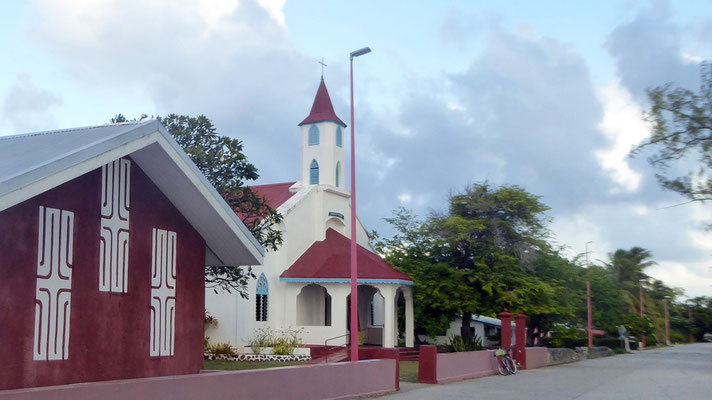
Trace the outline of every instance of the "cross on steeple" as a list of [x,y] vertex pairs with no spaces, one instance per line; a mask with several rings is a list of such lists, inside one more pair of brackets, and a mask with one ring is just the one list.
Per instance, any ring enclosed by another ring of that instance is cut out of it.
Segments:
[[324,63],[324,58],[322,57],[321,61],[317,62],[322,65],[322,71],[321,76],[323,80],[324,71],[324,67],[325,67],[328,65]]

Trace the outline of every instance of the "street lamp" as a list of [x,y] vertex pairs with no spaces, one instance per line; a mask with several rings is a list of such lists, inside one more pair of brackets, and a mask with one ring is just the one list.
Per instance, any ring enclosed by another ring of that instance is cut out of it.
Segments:
[[594,241],[589,241],[585,243],[585,249],[586,261],[586,265],[587,269],[589,266],[590,268],[589,257],[588,245]]
[[666,345],[670,346],[671,345],[670,334],[670,324],[668,302],[670,298],[670,296],[664,296],[663,302],[664,302],[665,321],[666,341]]
[[[640,307],[640,313],[641,319],[644,319],[644,304],[643,283],[643,282],[647,281],[644,279],[640,279],[639,282]],[[641,350],[644,350],[646,347],[646,337],[644,332],[642,332],[641,335]],[[644,320],[640,322],[644,322]]]
[[353,58],[372,52],[368,46],[350,53],[350,105],[351,127],[351,220],[350,265],[351,296],[350,309],[350,324],[351,332],[350,337],[351,361],[358,361],[358,308],[357,263],[356,220],[356,204],[355,155],[354,100],[353,77]]

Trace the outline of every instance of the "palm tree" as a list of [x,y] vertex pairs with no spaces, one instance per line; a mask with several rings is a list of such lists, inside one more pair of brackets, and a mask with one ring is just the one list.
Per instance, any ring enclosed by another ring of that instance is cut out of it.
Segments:
[[642,271],[657,263],[651,260],[652,256],[651,252],[645,249],[638,247],[634,247],[629,250],[620,249],[616,250],[614,254],[609,253],[610,262],[605,264],[606,268],[615,280],[624,291],[627,302],[632,312],[637,312],[636,307],[639,311],[639,283],[642,279],[647,281],[650,277]]

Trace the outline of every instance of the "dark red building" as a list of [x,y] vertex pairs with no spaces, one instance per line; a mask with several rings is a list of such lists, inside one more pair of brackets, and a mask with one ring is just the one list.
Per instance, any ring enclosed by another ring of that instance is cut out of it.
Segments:
[[0,361],[0,389],[7,389],[126,378],[196,373],[202,368],[204,323],[204,269],[206,265],[252,265],[262,263],[263,249],[157,120],[12,136],[0,137]]

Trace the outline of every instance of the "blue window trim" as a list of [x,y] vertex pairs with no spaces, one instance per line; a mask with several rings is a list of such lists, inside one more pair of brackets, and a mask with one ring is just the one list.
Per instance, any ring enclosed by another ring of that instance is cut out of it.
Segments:
[[[350,283],[350,279],[344,278],[289,278],[281,277],[280,281],[284,282],[301,283]],[[386,284],[401,285],[414,286],[413,282],[399,279],[383,279],[361,278],[356,280],[358,284]]]
[[339,147],[343,147],[343,132],[341,127],[339,126],[337,126],[336,135],[336,145]]
[[320,143],[320,133],[319,128],[315,125],[311,125],[309,129],[308,145],[310,146],[315,145],[319,145]]
[[264,295],[268,295],[269,293],[268,282],[266,277],[264,273],[262,273],[259,277],[257,281],[256,288],[256,294]]
[[310,165],[310,184],[319,184],[319,166],[316,160],[314,159],[313,159]]

